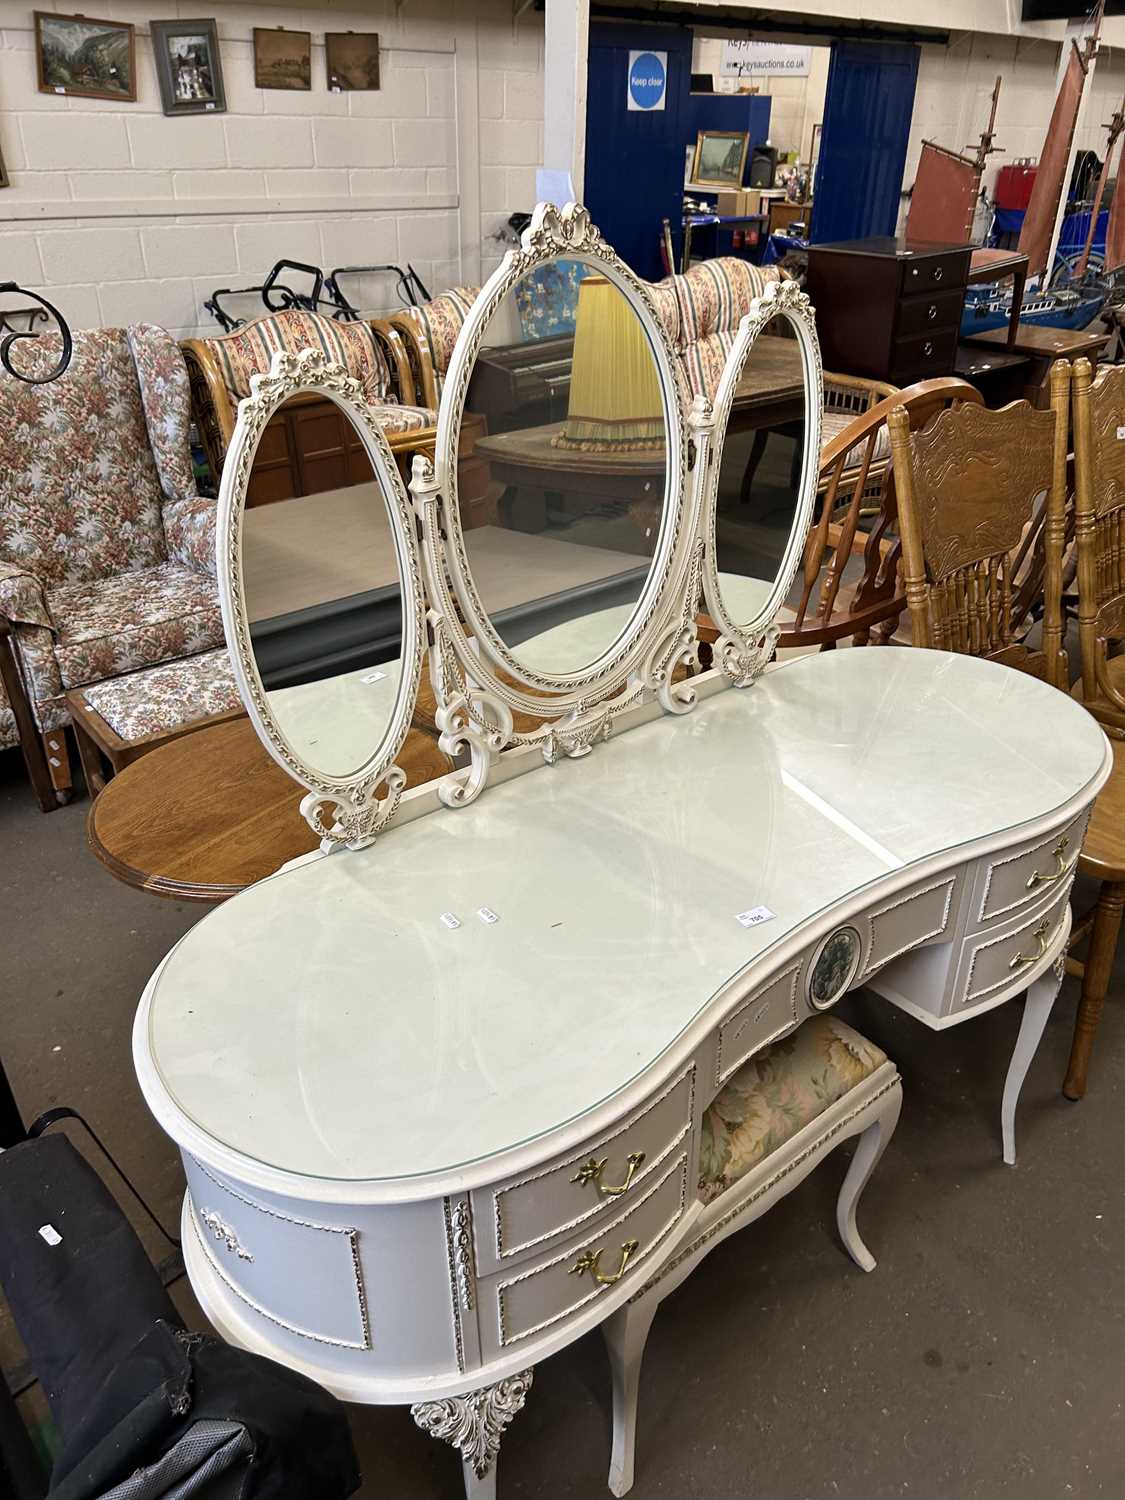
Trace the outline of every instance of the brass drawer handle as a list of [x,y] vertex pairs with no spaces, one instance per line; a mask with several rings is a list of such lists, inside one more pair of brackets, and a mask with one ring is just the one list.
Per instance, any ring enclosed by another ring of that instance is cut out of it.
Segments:
[[581,1167],[570,1182],[582,1185],[591,1182],[596,1183],[600,1194],[607,1197],[615,1197],[624,1194],[631,1185],[637,1173],[646,1160],[646,1152],[632,1152],[627,1158],[627,1172],[623,1182],[616,1186],[607,1185],[600,1180],[608,1162],[608,1158],[599,1159],[592,1157]]
[[1009,969],[1014,970],[1034,964],[1044,956],[1049,946],[1049,935],[1051,927],[1051,918],[1045,918],[1034,931],[1033,936],[1037,941],[1037,950],[1033,955],[1018,954],[1013,957],[1009,964]]
[[567,1272],[571,1275],[582,1275],[588,1272],[598,1285],[612,1286],[621,1280],[631,1259],[638,1248],[638,1242],[635,1238],[622,1243],[620,1264],[616,1272],[610,1275],[603,1274],[599,1268],[600,1257],[603,1252],[601,1248],[595,1251],[586,1251]]
[[1035,889],[1041,884],[1053,883],[1067,872],[1065,857],[1066,851],[1069,846],[1069,838],[1064,836],[1051,852],[1051,857],[1057,861],[1057,868],[1052,872],[1045,873],[1038,871],[1033,872],[1026,882],[1026,889],[1030,891]]
[[927,340],[923,346],[923,357],[931,357],[934,351],[933,341]]
[[928,309],[927,315],[928,319],[932,321],[935,320],[938,314],[938,308],[937,304],[931,304]]
[[932,274],[932,280],[940,282],[943,278],[944,271],[942,267],[938,266],[933,269]]

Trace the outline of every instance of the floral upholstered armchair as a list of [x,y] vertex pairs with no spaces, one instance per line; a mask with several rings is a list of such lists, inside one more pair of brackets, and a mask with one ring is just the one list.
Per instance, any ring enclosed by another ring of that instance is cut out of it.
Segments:
[[234,431],[239,401],[250,395],[253,376],[268,373],[276,351],[298,353],[307,348],[320,350],[358,381],[374,410],[390,446],[405,467],[413,451],[432,452],[437,411],[414,403],[416,394],[410,359],[398,331],[382,320],[344,322],[302,309],[288,309],[258,318],[228,334],[186,341],[181,345],[190,380],[192,410],[216,484]]
[[480,289],[476,287],[457,287],[448,290],[424,304],[393,315],[388,321],[401,333],[410,358],[416,389],[428,406],[437,409],[454,345]]
[[[38,734],[51,739],[51,777],[61,794],[71,786],[62,730],[69,720],[64,694],[69,690],[221,645],[223,636],[214,571],[214,503],[196,492],[188,443],[188,378],[176,343],[159,327],[140,325],[75,332],[73,359],[67,373],[53,384],[35,386],[0,377],[0,618],[8,623]],[[56,357],[57,343],[45,335],[24,359],[45,370]]]

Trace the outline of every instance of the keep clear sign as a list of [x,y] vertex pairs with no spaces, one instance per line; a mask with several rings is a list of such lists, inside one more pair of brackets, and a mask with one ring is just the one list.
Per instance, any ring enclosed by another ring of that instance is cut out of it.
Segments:
[[811,60],[811,47],[805,46],[745,40],[724,40],[720,72],[722,77],[765,75],[809,76]]
[[667,51],[630,51],[629,60],[627,106],[628,110],[649,112],[665,109],[667,78]]

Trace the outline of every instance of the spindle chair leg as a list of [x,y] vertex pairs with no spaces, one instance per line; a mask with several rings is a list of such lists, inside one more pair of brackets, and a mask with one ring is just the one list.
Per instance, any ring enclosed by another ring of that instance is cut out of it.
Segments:
[[1105,881],[1102,885],[1096,905],[1088,952],[1083,971],[1082,991],[1077,1014],[1070,1058],[1062,1091],[1069,1100],[1079,1101],[1086,1092],[1089,1062],[1110,979],[1125,906],[1125,883]]

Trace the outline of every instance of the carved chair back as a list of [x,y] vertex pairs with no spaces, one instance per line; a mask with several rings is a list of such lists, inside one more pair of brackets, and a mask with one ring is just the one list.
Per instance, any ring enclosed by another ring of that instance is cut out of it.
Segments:
[[[818,510],[804,547],[801,594],[796,602],[796,619],[782,625],[778,646],[834,645],[841,638],[852,636],[856,644],[886,643],[907,603],[900,572],[901,553],[893,466],[889,461],[888,419],[898,412],[908,431],[923,427],[938,412],[954,403],[980,404],[982,399],[976,388],[957,378],[937,378],[918,383],[876,401],[822,448],[818,488]],[[862,574],[853,588],[846,584],[845,571],[854,553],[862,552]]]
[[[889,415],[902,545],[904,585],[915,643],[995,660],[1063,685],[1066,661],[1062,648],[1061,573],[1064,541],[1068,420],[1065,373],[1052,378],[1051,408],[1041,411],[1020,400],[997,411],[966,402],[942,412],[924,429],[913,433],[904,411]],[[1028,616],[1026,577],[1041,578],[1044,609],[1042,650],[1033,650],[1019,638]],[[1037,559],[1030,550],[1033,537],[1042,551]]]
[[1120,658],[1111,654],[1112,646],[1125,637],[1125,440],[1125,366],[1102,366],[1095,379],[1090,361],[1083,356],[1073,365],[1072,378],[1075,454],[1075,526],[1077,553],[1078,613],[1082,673],[1081,692],[1084,703],[1101,722],[1120,728],[1125,726],[1125,674],[1117,669]]

